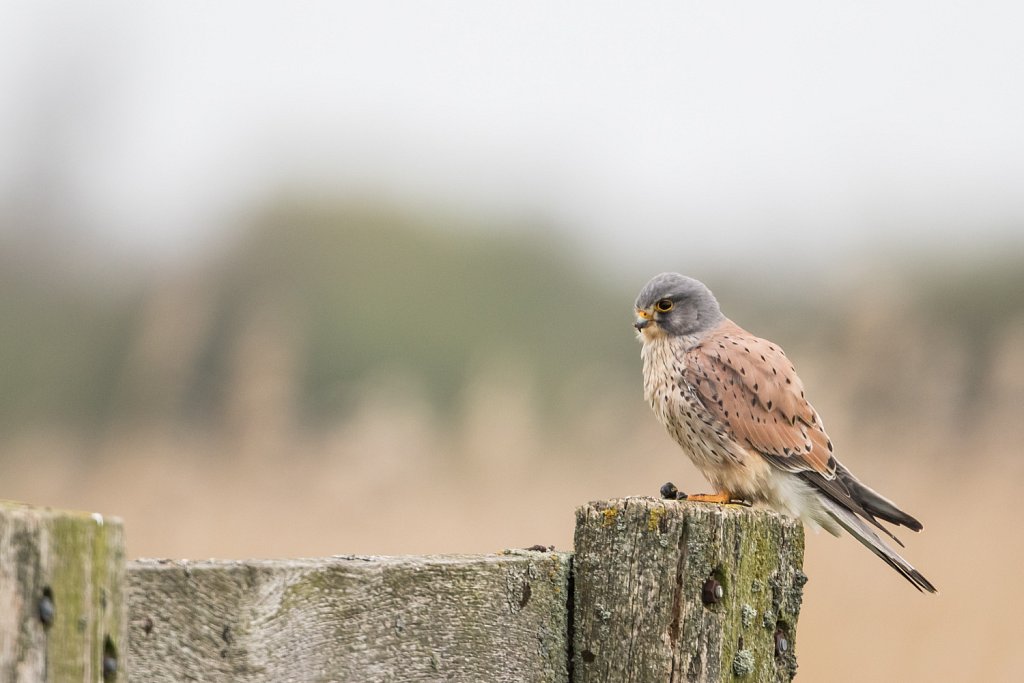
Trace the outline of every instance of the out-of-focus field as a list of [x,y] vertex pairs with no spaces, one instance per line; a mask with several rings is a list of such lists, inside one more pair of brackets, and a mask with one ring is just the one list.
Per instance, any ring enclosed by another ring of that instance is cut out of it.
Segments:
[[[575,506],[589,500],[634,494],[653,495],[667,479],[694,493],[706,485],[656,423],[641,399],[638,349],[630,327],[630,303],[643,278],[620,285],[597,278],[556,245],[509,238],[485,240],[396,224],[394,216],[272,213],[248,241],[194,269],[120,288],[27,257],[24,245],[7,250],[0,312],[13,326],[4,336],[0,496],[38,504],[98,511],[126,519],[130,556],[243,558],[368,553],[487,552],[542,543],[571,548]],[[847,467],[925,522],[922,534],[903,533],[907,557],[940,588],[939,596],[923,596],[851,539],[809,532],[806,569],[810,577],[798,633],[799,681],[1015,681],[1020,606],[1024,604],[1022,521],[1024,417],[1024,262],[1005,258],[957,267],[936,259],[930,268],[827,282],[811,296],[717,273],[702,273],[740,324],[787,347]]]

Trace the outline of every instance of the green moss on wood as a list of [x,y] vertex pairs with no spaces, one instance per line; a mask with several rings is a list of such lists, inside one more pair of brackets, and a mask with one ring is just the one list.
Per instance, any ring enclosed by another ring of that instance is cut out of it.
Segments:
[[[779,576],[780,552],[788,554],[788,561],[781,566],[799,569],[803,551],[803,535],[790,525],[781,524],[769,512],[747,519],[742,526],[735,524],[727,532],[726,542],[736,544],[738,562],[729,573],[731,581],[728,609],[724,609],[723,660],[733,660],[745,650],[757,665],[747,674],[734,673],[745,680],[755,670],[772,674],[776,668],[789,669],[795,674],[795,659],[791,657],[792,648],[781,656],[776,656],[774,635],[778,622],[795,624],[801,600],[801,586],[793,589],[794,575]],[[752,615],[758,613],[774,616],[774,620],[756,622]],[[756,680],[774,680],[775,676],[762,674]],[[771,590],[761,590],[762,580],[770,586]]]
[[88,680],[85,669],[89,658],[80,651],[82,647],[89,644],[85,637],[87,628],[91,632],[90,621],[94,617],[85,595],[86,583],[91,580],[91,566],[94,560],[91,555],[91,525],[84,524],[82,518],[70,517],[56,517],[52,524],[52,555],[53,563],[48,581],[54,597],[56,616],[48,641],[48,669],[53,672],[54,680]]

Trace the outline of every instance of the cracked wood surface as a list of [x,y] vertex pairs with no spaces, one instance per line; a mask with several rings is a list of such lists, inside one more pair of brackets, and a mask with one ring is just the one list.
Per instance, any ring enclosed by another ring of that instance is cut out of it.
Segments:
[[503,555],[378,557],[347,556],[323,559],[233,562],[137,561],[128,566],[130,681],[474,681],[531,681],[560,683],[568,681],[568,617],[570,556],[564,553],[515,551]]
[[803,530],[800,523],[767,510],[643,498],[628,498],[587,504],[577,510],[574,565],[575,600],[573,646],[574,681],[775,682],[790,681],[796,673],[794,642],[805,576],[802,572]]

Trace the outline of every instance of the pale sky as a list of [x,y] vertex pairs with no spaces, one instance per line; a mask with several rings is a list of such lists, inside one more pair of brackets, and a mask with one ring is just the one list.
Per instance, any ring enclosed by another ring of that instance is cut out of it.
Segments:
[[43,200],[116,245],[172,253],[202,244],[205,237],[218,235],[234,213],[284,186],[307,184],[340,197],[366,194],[460,210],[541,216],[608,254],[638,261],[658,252],[748,261],[781,250],[808,261],[843,253],[867,242],[961,246],[1007,238],[1024,245],[1024,10],[1016,2],[522,2],[442,2],[0,2],[0,201],[20,201],[39,175],[52,188]]

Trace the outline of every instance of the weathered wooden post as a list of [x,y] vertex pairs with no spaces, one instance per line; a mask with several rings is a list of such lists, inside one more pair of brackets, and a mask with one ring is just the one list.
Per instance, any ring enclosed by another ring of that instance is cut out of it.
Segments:
[[795,628],[806,576],[802,573],[803,533],[801,524],[766,510],[639,498],[588,503],[577,510],[574,565],[574,679],[577,683],[629,681],[774,682],[791,680],[796,673]]
[[120,520],[89,514],[32,507],[0,500],[0,681],[34,683],[64,682],[109,683],[123,678],[120,657],[125,650],[126,616],[122,587],[124,568],[124,539]]

